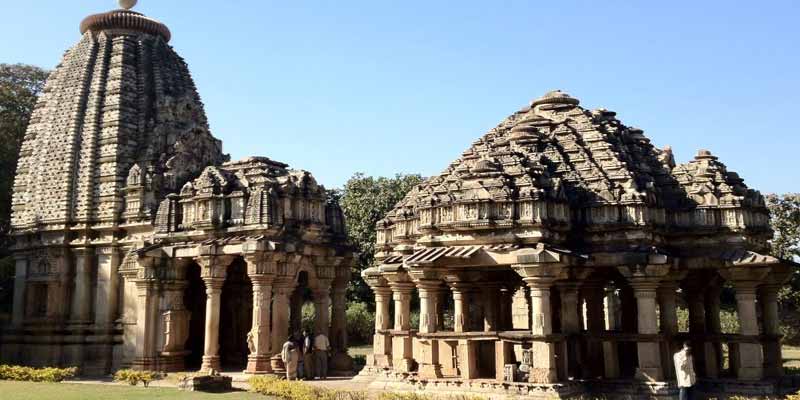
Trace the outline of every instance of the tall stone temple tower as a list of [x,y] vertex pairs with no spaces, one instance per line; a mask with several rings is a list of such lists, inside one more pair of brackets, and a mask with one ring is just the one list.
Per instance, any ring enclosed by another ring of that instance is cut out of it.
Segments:
[[[273,336],[284,340],[291,329],[299,325],[299,308],[307,296],[317,305],[317,329],[331,334],[338,356],[336,368],[349,369],[343,323],[344,296],[352,255],[345,243],[342,212],[310,174],[261,156],[230,163],[220,141],[211,134],[204,108],[186,63],[169,44],[172,34],[165,24],[130,9],[137,1],[120,1],[122,9],[89,16],[80,24],[81,39],[68,51],[48,79],[24,139],[14,188],[12,220],[16,266],[12,323],[0,335],[0,361],[40,365],[79,366],[84,373],[103,373],[125,366],[173,371],[198,365],[205,369],[233,366],[260,373],[281,369]],[[332,302],[335,319],[331,327],[328,307]]]

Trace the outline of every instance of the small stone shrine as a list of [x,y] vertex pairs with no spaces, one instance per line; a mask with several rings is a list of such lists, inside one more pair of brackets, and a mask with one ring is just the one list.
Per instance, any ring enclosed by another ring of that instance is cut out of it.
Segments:
[[332,370],[343,373],[352,370],[345,328],[345,293],[354,256],[346,241],[342,211],[309,173],[260,156],[232,162],[222,152],[222,144],[210,132],[204,108],[184,60],[170,46],[171,31],[162,23],[130,10],[137,1],[122,0],[120,9],[87,17],[80,26],[81,38],[50,75],[26,133],[14,189],[12,218],[16,265],[12,322],[0,334],[0,362],[41,366],[78,366],[83,374],[104,374],[122,367],[162,371],[193,370],[235,370],[258,374],[282,371],[279,349],[290,333],[300,331],[302,303],[308,299],[316,305],[315,330],[329,335],[333,349]]
[[[378,224],[376,265],[362,273],[374,292],[377,309],[373,355],[361,377],[375,380],[372,386],[511,394],[538,397],[567,397],[595,394],[635,398],[670,397],[677,394],[672,356],[684,341],[691,341],[703,392],[776,393],[783,372],[776,295],[796,265],[767,255],[771,230],[764,198],[705,149],[687,164],[676,164],[670,148],[656,149],[640,129],[623,125],[611,110],[587,110],[566,93],[554,90],[514,114],[479,139],[440,175],[416,187]],[[724,286],[735,293],[740,332],[723,334],[720,322],[720,294]],[[679,331],[677,306],[688,308],[688,332]],[[419,326],[412,326],[411,298],[419,297]]]

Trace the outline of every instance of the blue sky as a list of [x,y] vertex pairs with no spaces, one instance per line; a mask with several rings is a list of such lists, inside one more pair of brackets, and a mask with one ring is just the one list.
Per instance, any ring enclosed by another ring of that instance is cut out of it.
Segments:
[[[626,124],[642,128],[657,146],[671,145],[680,163],[690,159],[698,149],[707,148],[761,192],[797,192],[800,134],[796,120],[800,103],[799,1],[468,1],[350,1],[140,0],[136,10],[167,23],[174,35],[171,43],[188,62],[201,94],[214,132],[234,159],[250,155],[264,155],[310,171],[327,187],[340,186],[357,170],[373,175],[392,175],[399,172],[432,175],[441,171],[477,138],[509,114],[551,89],[563,89],[581,100],[584,107],[612,109]],[[33,1],[0,0],[0,12],[5,15],[0,26],[0,62],[22,62],[52,68],[66,49],[79,40],[78,25],[85,15],[116,8],[115,0]]]

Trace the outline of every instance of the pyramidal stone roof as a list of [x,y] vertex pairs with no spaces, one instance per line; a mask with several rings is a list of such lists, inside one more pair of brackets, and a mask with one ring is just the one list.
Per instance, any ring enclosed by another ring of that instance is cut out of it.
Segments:
[[[222,152],[221,142],[211,135],[204,108],[186,64],[168,43],[172,35],[164,24],[133,11],[121,9],[87,17],[80,26],[82,37],[76,45],[67,51],[61,62],[51,74],[36,107],[23,143],[14,190],[12,224],[15,230],[22,231],[44,225],[87,224],[113,224],[119,222],[123,199],[122,189],[134,166],[147,180],[147,189],[155,194],[154,202],[166,193],[179,190],[184,183],[210,165],[218,165],[228,159]],[[123,6],[131,7],[136,2],[124,1]]]
[[726,167],[704,149],[688,164],[676,165],[670,148],[656,149],[641,129],[624,125],[613,112],[604,109],[588,110],[580,107],[580,101],[561,91],[552,91],[511,115],[476,141],[442,173],[432,177],[416,187],[378,224],[380,243],[397,243],[425,236],[432,237],[451,231],[459,231],[462,239],[467,231],[493,231],[531,226],[561,226],[566,229],[574,225],[617,228],[621,225],[667,227],[672,225],[688,229],[701,221],[690,215],[693,210],[735,208],[746,209],[746,220],[732,222],[731,228],[764,230],[767,216],[763,197],[757,192],[747,188],[737,174],[727,171]]

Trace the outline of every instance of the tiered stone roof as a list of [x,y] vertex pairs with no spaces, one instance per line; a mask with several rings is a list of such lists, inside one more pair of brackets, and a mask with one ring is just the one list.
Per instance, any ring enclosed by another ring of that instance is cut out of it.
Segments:
[[22,148],[13,201],[13,225],[15,230],[22,231],[45,225],[63,226],[71,224],[112,225],[120,222],[126,177],[141,177],[148,194],[142,207],[154,211],[159,198],[181,186],[208,165],[220,164],[228,159],[221,151],[221,142],[210,133],[204,108],[185,62],[168,44],[170,33],[166,26],[141,14],[126,10],[118,10],[87,17],[81,25],[83,36],[78,44],[69,50],[52,73],[34,112]]
[[[589,110],[580,107],[578,100],[561,91],[552,91],[507,118],[479,139],[443,172],[430,178],[412,190],[378,225],[380,254],[387,254],[398,244],[484,241],[492,238],[475,239],[489,234],[498,241],[539,240],[530,228],[539,226],[542,237],[564,244],[574,239],[576,230],[598,231],[650,227],[665,235],[676,230],[690,230],[695,226],[714,227],[730,231],[747,231],[762,240],[768,235],[768,219],[763,197],[756,191],[747,188],[741,179],[706,151],[701,151],[692,162],[676,165],[670,148],[657,149],[640,129],[623,125],[614,112],[603,109]],[[734,214],[696,214],[695,209],[718,209],[735,208]],[[593,241],[592,237],[586,235],[581,241]]]

